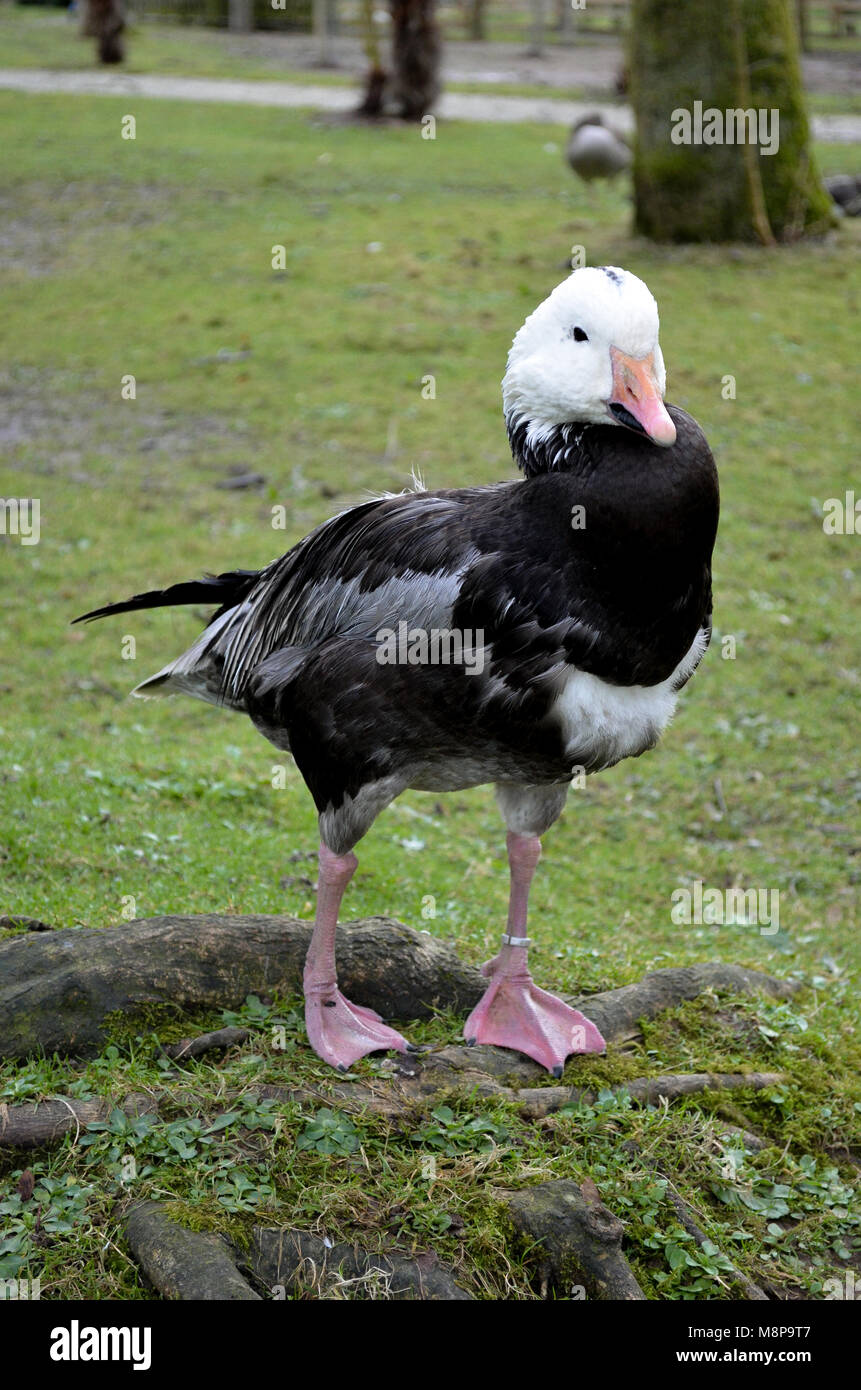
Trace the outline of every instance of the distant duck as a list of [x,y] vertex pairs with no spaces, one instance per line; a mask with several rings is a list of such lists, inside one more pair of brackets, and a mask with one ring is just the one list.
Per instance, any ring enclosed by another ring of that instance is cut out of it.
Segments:
[[573,126],[566,151],[567,160],[572,169],[585,181],[590,182],[595,179],[612,179],[631,166],[631,149],[622,136],[607,126],[599,113],[591,113],[581,119]]
[[[543,835],[561,814],[572,782],[653,748],[673,714],[678,694],[704,655],[711,631],[711,556],[718,518],[717,475],[708,445],[697,423],[681,409],[664,405],[665,374],[656,302],[641,279],[614,266],[576,269],[529,317],[515,336],[502,385],[510,448],[524,478],[487,485],[412,492],[365,501],[328,520],[261,571],[238,570],[153,591],[90,613],[87,618],[177,604],[220,604],[192,647],[138,687],[139,695],[182,693],[246,715],[277,748],[291,753],[317,805],[321,841],[316,916],[304,973],[307,1033],[317,1055],[343,1070],[368,1052],[410,1045],[370,1010],[349,1001],[337,988],[335,941],[341,898],[358,864],[353,849],[388,805],[408,787],[440,793],[493,782],[507,834],[511,897],[500,950],[484,967],[488,988],[465,1024],[465,1039],[520,1050],[560,1076],[568,1054],[603,1051],[605,1043],[592,1021],[534,983],[528,968],[527,902]],[[558,855],[580,860],[575,831]]]

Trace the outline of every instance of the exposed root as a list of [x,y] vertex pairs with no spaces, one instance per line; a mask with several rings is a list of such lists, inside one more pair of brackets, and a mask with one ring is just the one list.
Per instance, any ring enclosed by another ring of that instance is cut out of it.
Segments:
[[[622,1147],[667,1183],[666,1195],[678,1218],[680,1225],[701,1246],[711,1242],[699,1224],[694,1210],[680,1195],[667,1175],[641,1152],[634,1143],[628,1142]],[[769,1295],[730,1262],[731,1268],[726,1271],[727,1277],[741,1288],[746,1299],[753,1301],[769,1301]]]
[[106,1119],[114,1109],[119,1108],[128,1116],[157,1113],[158,1101],[148,1094],[131,1093],[121,1102],[103,1099],[84,1101],[68,1098],[55,1098],[35,1103],[12,1106],[0,1103],[0,1148],[25,1149],[56,1143],[68,1132],[80,1133],[88,1124]]
[[569,1298],[586,1296],[600,1300],[640,1301],[646,1298],[621,1250],[625,1224],[602,1203],[594,1183],[587,1179],[580,1187],[573,1180],[558,1180],[532,1186],[515,1192],[497,1191],[496,1196],[503,1202],[522,1248],[535,1269],[536,1284],[542,1299],[554,1294]]
[[260,1295],[254,1291],[240,1273],[230,1254],[227,1242],[219,1235],[189,1231],[170,1220],[159,1202],[147,1201],[133,1206],[125,1218],[126,1235],[133,1255],[148,1279],[165,1298],[185,1300],[260,1301]]
[[225,1027],[225,1028],[200,1035],[192,1039],[185,1039],[178,1043],[164,1046],[162,1050],[167,1057],[177,1060],[182,1060],[195,1057],[210,1051],[223,1050],[242,1045],[251,1035],[248,1030],[237,1027]]
[[311,1285],[319,1298],[329,1290],[347,1292],[351,1285],[362,1285],[364,1296],[395,1300],[472,1300],[472,1295],[458,1285],[451,1270],[430,1254],[409,1257],[398,1252],[375,1253],[347,1243],[331,1244],[319,1236],[298,1230],[254,1228],[250,1266],[257,1278],[277,1295]]
[[[628,1094],[634,1103],[641,1105],[654,1105],[663,1100],[669,1101],[707,1090],[729,1090],[747,1088],[759,1090],[778,1085],[786,1079],[782,1073],[702,1073],[680,1074],[635,1079],[611,1088],[615,1094]],[[515,1097],[523,1115],[531,1119],[538,1119],[565,1106],[594,1101],[596,1092],[575,1087],[522,1088]]]

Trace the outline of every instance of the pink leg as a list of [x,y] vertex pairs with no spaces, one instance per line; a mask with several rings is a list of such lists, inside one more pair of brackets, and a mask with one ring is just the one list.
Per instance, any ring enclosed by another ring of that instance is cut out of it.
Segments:
[[487,1043],[520,1051],[546,1067],[557,1076],[561,1076],[566,1058],[572,1053],[603,1052],[606,1046],[597,1028],[580,1013],[534,985],[527,964],[529,939],[525,936],[529,890],[540,855],[540,842],[537,836],[520,835],[509,831],[507,838],[511,883],[507,929],[500,952],[483,966],[483,973],[490,978],[489,987],[467,1021],[463,1031],[468,1043]]
[[404,1051],[410,1046],[402,1036],[385,1025],[375,1011],[352,1004],[342,995],[337,986],[335,959],[335,940],[339,909],[344,892],[357,866],[357,860],[353,852],[338,857],[321,842],[319,853],[319,873],[315,923],[304,969],[305,1016],[308,1039],[313,1049],[322,1059],[340,1070],[347,1070],[356,1060],[370,1052],[389,1049]]

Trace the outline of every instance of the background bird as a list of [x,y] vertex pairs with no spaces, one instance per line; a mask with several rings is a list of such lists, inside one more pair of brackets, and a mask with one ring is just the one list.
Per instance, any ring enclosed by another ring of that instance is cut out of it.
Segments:
[[847,216],[861,216],[861,176],[855,175],[837,174],[825,178],[824,183],[826,188],[835,204]]
[[579,120],[572,128],[566,149],[566,158],[572,169],[586,182],[601,178],[612,179],[630,166],[632,157],[630,148],[622,135],[608,127],[600,113],[591,113]]
[[314,929],[304,971],[307,1032],[319,1056],[343,1069],[367,1052],[410,1045],[373,1012],[347,1000],[336,986],[335,935],[342,896],[358,862],[352,850],[386,806],[407,787],[438,792],[493,782],[506,829],[511,882],[508,917],[499,953],[483,967],[489,988],[464,1025],[466,1039],[519,1049],[558,1075],[571,1053],[604,1050],[603,1038],[590,1020],[535,985],[528,970],[527,904],[543,835],[561,813],[574,775],[597,772],[654,746],[708,643],[711,627],[711,556],[718,516],[717,478],[711,454],[699,426],[684,411],[664,405],[665,376],[656,303],[642,280],[616,267],[578,269],[531,314],[514,339],[502,386],[508,438],[524,479],[480,487],[412,492],[367,501],[329,520],[262,571],[237,571],[152,592],[83,615],[88,619],[137,609],[210,600],[221,604],[203,633],[187,651],[137,688],[137,695],[183,693],[245,713],[277,748],[291,752],[314,798],[320,823],[319,880]]

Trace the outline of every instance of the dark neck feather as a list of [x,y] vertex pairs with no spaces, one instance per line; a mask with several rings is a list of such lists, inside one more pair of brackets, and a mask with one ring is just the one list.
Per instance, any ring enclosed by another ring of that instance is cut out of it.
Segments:
[[550,435],[538,442],[526,443],[530,423],[526,418],[509,416],[505,418],[513,457],[527,478],[543,473],[580,471],[590,460],[585,441],[593,427],[587,423],[572,423],[556,426]]

